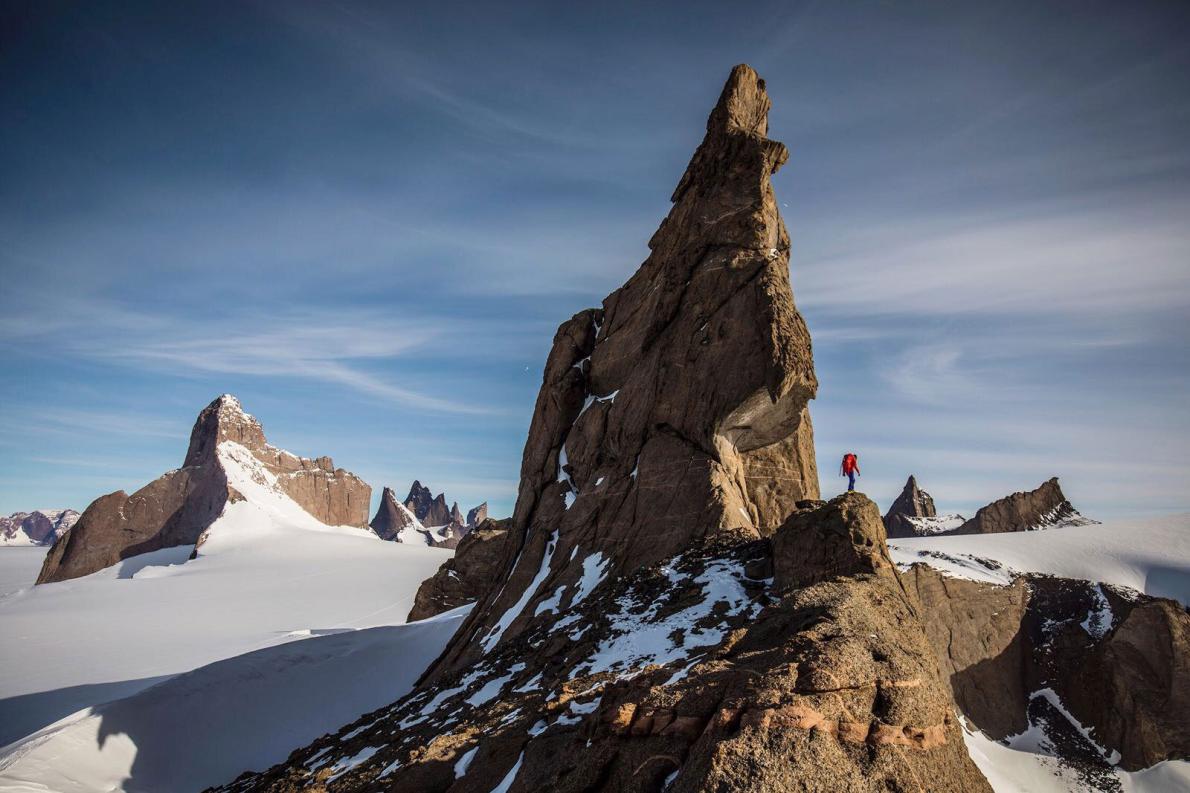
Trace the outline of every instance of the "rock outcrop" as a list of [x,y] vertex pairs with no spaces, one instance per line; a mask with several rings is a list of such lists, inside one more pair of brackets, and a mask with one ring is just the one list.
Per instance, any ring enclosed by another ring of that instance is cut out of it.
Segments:
[[1182,715],[1190,709],[1190,615],[1174,601],[1118,591],[1103,585],[1039,575],[1017,576],[1008,586],[951,578],[923,564],[915,564],[902,576],[921,602],[928,637],[953,689],[955,701],[966,718],[997,741],[1021,734],[1032,727],[1043,733],[1061,760],[1089,786],[1100,790],[1098,781],[1113,779],[1113,765],[1135,771],[1165,760],[1190,758],[1190,725]]
[[1081,515],[1065,497],[1058,483],[1056,476],[1032,491],[1017,492],[993,502],[978,510],[974,517],[950,533],[957,534],[979,534],[1027,531],[1092,524],[1096,522]]
[[466,525],[473,526],[478,526],[488,519],[488,505],[486,501],[481,504],[469,510],[466,517]]
[[879,511],[860,493],[820,504],[807,403],[816,389],[808,332],[794,306],[788,272],[789,242],[773,196],[769,177],[788,158],[784,145],[766,138],[769,103],[762,80],[746,65],[735,67],[707,124],[707,133],[673,195],[673,208],[650,242],[652,253],[633,277],[603,303],[564,322],[554,339],[524,452],[517,505],[506,532],[489,551],[499,571],[443,654],[409,695],[302,749],[267,773],[239,778],[228,790],[558,791],[865,790],[990,791],[966,751],[950,695],[923,629],[916,604],[890,561]]
[[35,510],[31,512],[18,512],[8,516],[0,516],[0,545],[51,545],[77,521],[81,514],[71,509],[59,509],[57,510]]
[[501,574],[505,539],[508,533],[508,521],[486,520],[467,533],[458,543],[454,556],[439,569],[436,574],[422,583],[417,592],[414,605],[408,616],[408,621],[421,620],[475,601],[497,582]]
[[1030,596],[1026,579],[1018,578],[1008,587],[945,576],[926,565],[917,564],[901,575],[922,602],[925,630],[945,675],[949,679],[958,708],[981,729],[997,740],[1024,732],[1028,726],[1027,707],[1030,682],[1023,673],[1031,652],[1028,640],[1023,628]]
[[268,444],[259,421],[245,412],[233,395],[223,395],[206,407],[195,422],[183,467],[169,472],[129,496],[123,490],[100,497],[85,510],[75,525],[59,538],[48,553],[38,580],[39,584],[83,576],[131,556],[168,547],[197,543],[204,530],[220,515],[226,503],[243,497],[230,487],[217,451],[221,444],[231,442],[243,448],[276,478],[276,486],[317,520],[328,525],[366,526],[371,487],[350,472],[335,468],[330,457],[302,458]]

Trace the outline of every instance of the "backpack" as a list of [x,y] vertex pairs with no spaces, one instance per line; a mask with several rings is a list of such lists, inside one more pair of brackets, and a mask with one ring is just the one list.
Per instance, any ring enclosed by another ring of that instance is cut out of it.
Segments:
[[844,473],[850,473],[856,469],[857,465],[857,456],[851,453],[848,453],[844,455],[842,462],[842,466]]

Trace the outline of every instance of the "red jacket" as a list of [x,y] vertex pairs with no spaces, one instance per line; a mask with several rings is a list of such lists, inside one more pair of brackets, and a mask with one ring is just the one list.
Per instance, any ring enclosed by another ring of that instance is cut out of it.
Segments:
[[854,472],[858,472],[858,457],[850,452],[844,455],[842,462],[842,473],[847,474]]

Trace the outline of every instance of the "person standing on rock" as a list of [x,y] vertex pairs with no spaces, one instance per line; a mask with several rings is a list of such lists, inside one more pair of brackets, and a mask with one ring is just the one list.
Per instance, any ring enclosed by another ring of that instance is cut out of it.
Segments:
[[860,474],[857,455],[851,452],[848,452],[843,455],[840,471],[840,476],[847,476],[849,481],[848,491],[854,491],[855,487],[855,477]]

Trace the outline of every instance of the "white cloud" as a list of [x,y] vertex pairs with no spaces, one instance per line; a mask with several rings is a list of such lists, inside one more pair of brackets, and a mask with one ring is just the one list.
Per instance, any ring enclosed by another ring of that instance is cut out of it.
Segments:
[[1190,227],[1185,222],[1189,209],[1177,206],[1168,211],[1119,214],[1071,211],[1054,214],[1038,210],[1009,217],[919,219],[857,231],[814,258],[794,262],[798,300],[822,313],[870,318],[874,315],[956,316],[981,315],[1048,317],[1085,317],[1094,312],[1112,315],[1190,307]]

